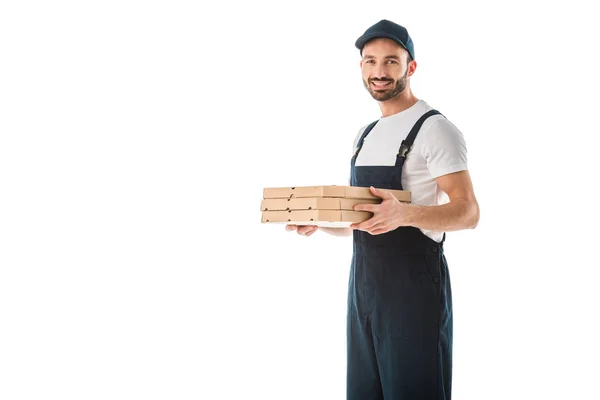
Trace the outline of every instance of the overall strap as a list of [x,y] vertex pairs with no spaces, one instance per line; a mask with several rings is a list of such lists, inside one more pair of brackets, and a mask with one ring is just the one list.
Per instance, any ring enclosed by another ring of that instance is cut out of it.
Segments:
[[402,158],[406,158],[406,154],[409,152],[420,129],[423,124],[427,118],[432,117],[430,116],[441,114],[438,110],[430,110],[419,118],[407,136],[405,140],[402,141],[397,157]]
[[356,158],[358,154],[362,147],[364,141],[369,132],[372,130],[379,120],[375,120],[366,127],[358,142],[356,152],[355,150],[354,158]]

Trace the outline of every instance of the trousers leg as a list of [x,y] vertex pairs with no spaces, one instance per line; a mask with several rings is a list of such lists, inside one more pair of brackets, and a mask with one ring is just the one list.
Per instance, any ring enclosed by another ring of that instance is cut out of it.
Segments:
[[347,333],[347,400],[383,400],[383,395],[379,375],[372,334],[369,319],[365,317],[361,318],[353,307],[350,307],[348,312]]
[[452,305],[449,275],[445,258],[441,254],[429,256],[421,263],[413,262],[402,280],[402,285],[393,291],[386,291],[386,298],[376,310],[373,317],[375,326],[374,345],[384,400],[451,400],[452,348]]
[[440,384],[440,376],[438,343],[434,340],[404,339],[391,339],[387,338],[377,341],[377,352],[379,361],[382,387],[385,400],[450,400],[446,396],[444,389]]
[[441,255],[441,297],[440,336],[440,358],[441,382],[446,400],[451,400],[452,366],[453,327],[452,294],[450,276],[447,261],[443,252]]

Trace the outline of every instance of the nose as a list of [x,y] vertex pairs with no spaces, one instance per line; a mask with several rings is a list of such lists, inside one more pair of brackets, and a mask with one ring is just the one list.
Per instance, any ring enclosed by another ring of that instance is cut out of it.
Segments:
[[381,64],[379,64],[375,66],[372,71],[373,75],[373,78],[387,78],[387,74],[386,70],[385,65]]

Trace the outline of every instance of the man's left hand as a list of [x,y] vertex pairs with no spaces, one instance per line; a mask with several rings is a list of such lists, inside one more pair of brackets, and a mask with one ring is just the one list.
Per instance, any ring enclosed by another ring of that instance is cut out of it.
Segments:
[[388,191],[377,189],[371,186],[370,189],[371,193],[381,198],[382,202],[378,204],[359,204],[353,207],[355,211],[365,211],[372,212],[374,215],[369,219],[360,223],[354,223],[350,225],[350,229],[357,229],[365,231],[373,235],[379,235],[396,229],[401,226],[408,226],[408,212],[411,206],[410,204],[402,203],[392,194]]

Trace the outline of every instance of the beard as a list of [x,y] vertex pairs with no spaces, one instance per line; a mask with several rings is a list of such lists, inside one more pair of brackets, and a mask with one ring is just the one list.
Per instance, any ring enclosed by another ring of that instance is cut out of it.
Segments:
[[406,89],[407,81],[408,67],[405,73],[399,80],[394,83],[393,79],[386,78],[380,79],[375,78],[369,80],[370,83],[374,81],[387,82],[392,82],[392,86],[387,89],[372,89],[370,84],[368,84],[363,78],[363,83],[365,87],[374,99],[381,102],[389,100],[395,97],[399,94]]

